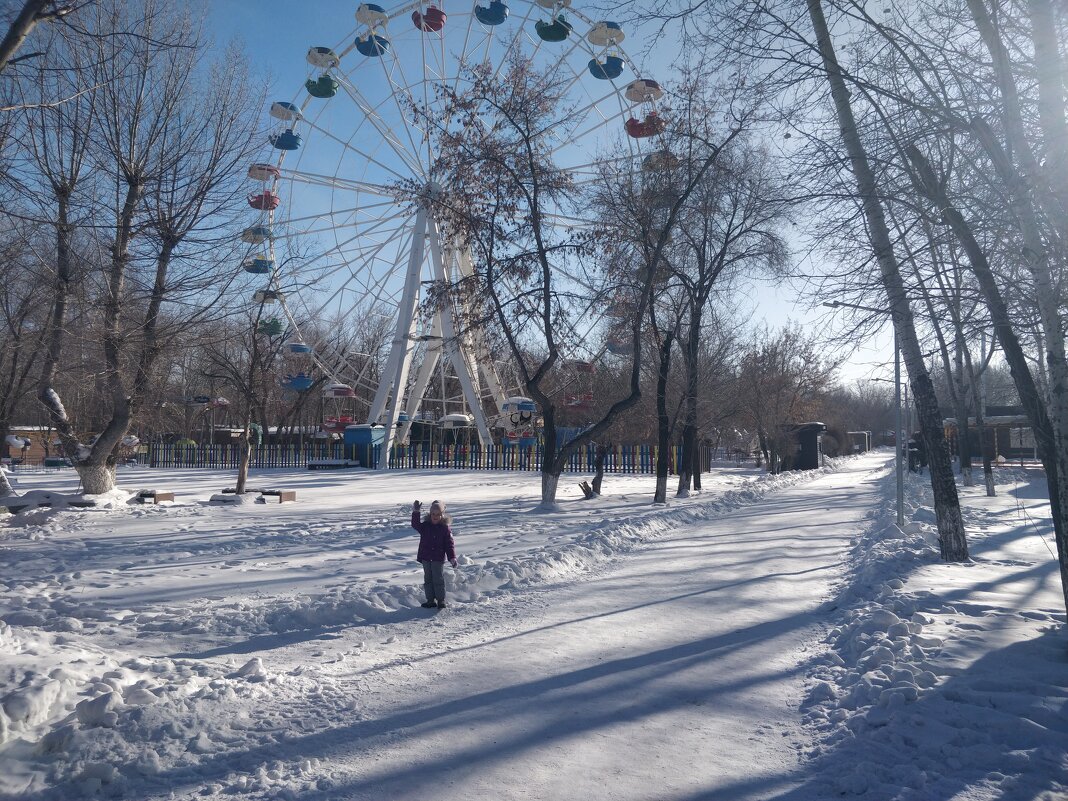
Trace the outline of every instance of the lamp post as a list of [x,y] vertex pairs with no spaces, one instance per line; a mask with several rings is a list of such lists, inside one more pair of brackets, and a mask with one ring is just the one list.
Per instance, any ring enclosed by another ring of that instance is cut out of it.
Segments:
[[209,422],[209,454],[214,454],[215,420],[216,397],[215,390],[215,380],[226,380],[229,376],[212,373],[208,373],[204,372],[203,375],[209,379],[209,383],[211,398],[209,408],[210,413]]
[[[904,526],[904,444],[902,410],[902,387],[900,365],[900,348],[899,339],[895,326],[894,333],[894,372],[896,419],[895,444],[896,486],[896,521],[899,528]],[[829,301],[821,304],[826,307],[835,308],[846,307],[886,315],[892,314],[889,310],[837,301]]]

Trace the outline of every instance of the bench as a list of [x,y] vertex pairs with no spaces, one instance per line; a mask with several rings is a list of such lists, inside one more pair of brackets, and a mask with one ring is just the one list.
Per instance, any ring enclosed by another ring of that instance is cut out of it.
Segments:
[[259,490],[261,498],[268,496],[278,497],[280,503],[296,501],[296,490],[270,489]]
[[174,501],[174,493],[155,490],[141,490],[136,494],[141,503],[153,503],[158,504],[165,501]]
[[334,459],[313,459],[308,461],[307,466],[308,470],[324,470],[343,469],[357,467],[361,466],[358,460]]
[[[261,499],[265,501],[265,496],[278,497],[280,503],[296,501],[296,490],[266,489],[259,489],[250,487],[246,487],[245,494],[258,493]],[[236,488],[232,487],[221,490],[225,494],[236,494]]]

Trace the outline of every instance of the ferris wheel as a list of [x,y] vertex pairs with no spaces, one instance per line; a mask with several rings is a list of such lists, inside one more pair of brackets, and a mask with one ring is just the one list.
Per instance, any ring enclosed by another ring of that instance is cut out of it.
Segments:
[[[365,2],[355,10],[356,27],[333,47],[314,43],[306,53],[310,73],[297,95],[270,105],[272,156],[250,166],[248,176],[256,185],[247,202],[259,215],[241,236],[251,247],[243,268],[263,281],[253,300],[279,310],[260,325],[263,336],[287,335],[290,353],[331,380],[327,392],[336,398],[363,391],[368,397],[365,422],[386,427],[381,467],[396,436],[403,441],[423,402],[447,366],[437,413],[443,425],[471,423],[483,445],[490,443],[494,426],[513,435],[532,420],[530,401],[507,387],[481,332],[463,329],[458,310],[447,303],[421,315],[428,284],[447,285],[475,271],[471,252],[446,239],[432,211],[397,195],[399,184],[433,186],[436,140],[413,110],[444,102],[441,88],[461,86],[467,66],[485,64],[498,71],[516,57],[563,75],[567,137],[554,152],[555,164],[580,184],[598,179],[600,162],[606,157],[633,162],[664,127],[656,106],[663,93],[657,81],[637,74],[621,46],[626,34],[618,23],[589,17],[566,0],[468,0],[463,4],[407,3],[391,9]],[[561,210],[554,224],[580,228],[589,222]],[[292,379],[291,388],[306,389],[312,381],[304,370]],[[337,336],[339,331],[358,332],[360,353],[351,352],[351,339]],[[384,360],[368,357],[373,350],[385,355]],[[447,387],[459,387],[451,398]]]

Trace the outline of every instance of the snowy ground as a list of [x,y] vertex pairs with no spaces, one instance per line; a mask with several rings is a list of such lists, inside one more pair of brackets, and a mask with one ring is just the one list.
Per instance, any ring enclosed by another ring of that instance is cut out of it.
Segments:
[[[978,488],[961,488],[973,559],[958,566],[939,562],[926,478],[908,476],[908,524],[902,532],[893,523],[892,455],[884,450],[813,473],[766,477],[749,467],[722,466],[706,476],[702,494],[653,508],[651,478],[609,476],[603,497],[586,502],[572,480],[562,485],[561,512],[534,514],[538,475],[509,473],[263,471],[252,486],[297,489],[298,502],[219,506],[207,501],[234,480],[231,472],[123,470],[120,490],[93,509],[64,509],[62,494],[77,490],[71,472],[18,474],[18,492],[52,491],[54,505],[0,520],[0,798],[261,799],[790,799],[1045,799],[1068,798],[1068,648],[1043,477],[1036,471],[1002,467],[995,499]],[[453,513],[461,565],[449,573],[450,609],[424,611],[409,504],[444,499]],[[176,502],[155,507],[128,504],[128,494],[143,487],[176,492]]]

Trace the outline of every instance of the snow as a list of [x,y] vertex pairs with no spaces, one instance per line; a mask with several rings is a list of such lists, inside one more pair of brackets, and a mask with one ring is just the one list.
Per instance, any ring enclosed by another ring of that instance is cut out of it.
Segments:
[[[1000,467],[997,497],[960,486],[972,560],[959,565],[939,561],[927,477],[907,476],[907,526],[894,526],[892,453],[881,450],[816,471],[769,477],[752,468],[723,464],[703,476],[704,491],[654,507],[650,476],[607,476],[600,498],[584,500],[575,478],[563,477],[556,511],[538,510],[538,473],[429,471],[254,471],[252,485],[297,489],[297,503],[220,503],[233,472],[121,468],[118,488],[89,508],[70,507],[78,487],[73,471],[12,474],[21,498],[51,501],[0,520],[0,797],[19,801],[86,798],[185,799],[530,799],[932,799],[1062,799],[1068,796],[1068,669],[1064,612],[1043,475],[1033,468]],[[447,570],[449,610],[425,611],[409,508],[416,498],[445,500],[453,517],[460,565]],[[141,486],[175,492],[174,503],[141,506],[134,497]]]

